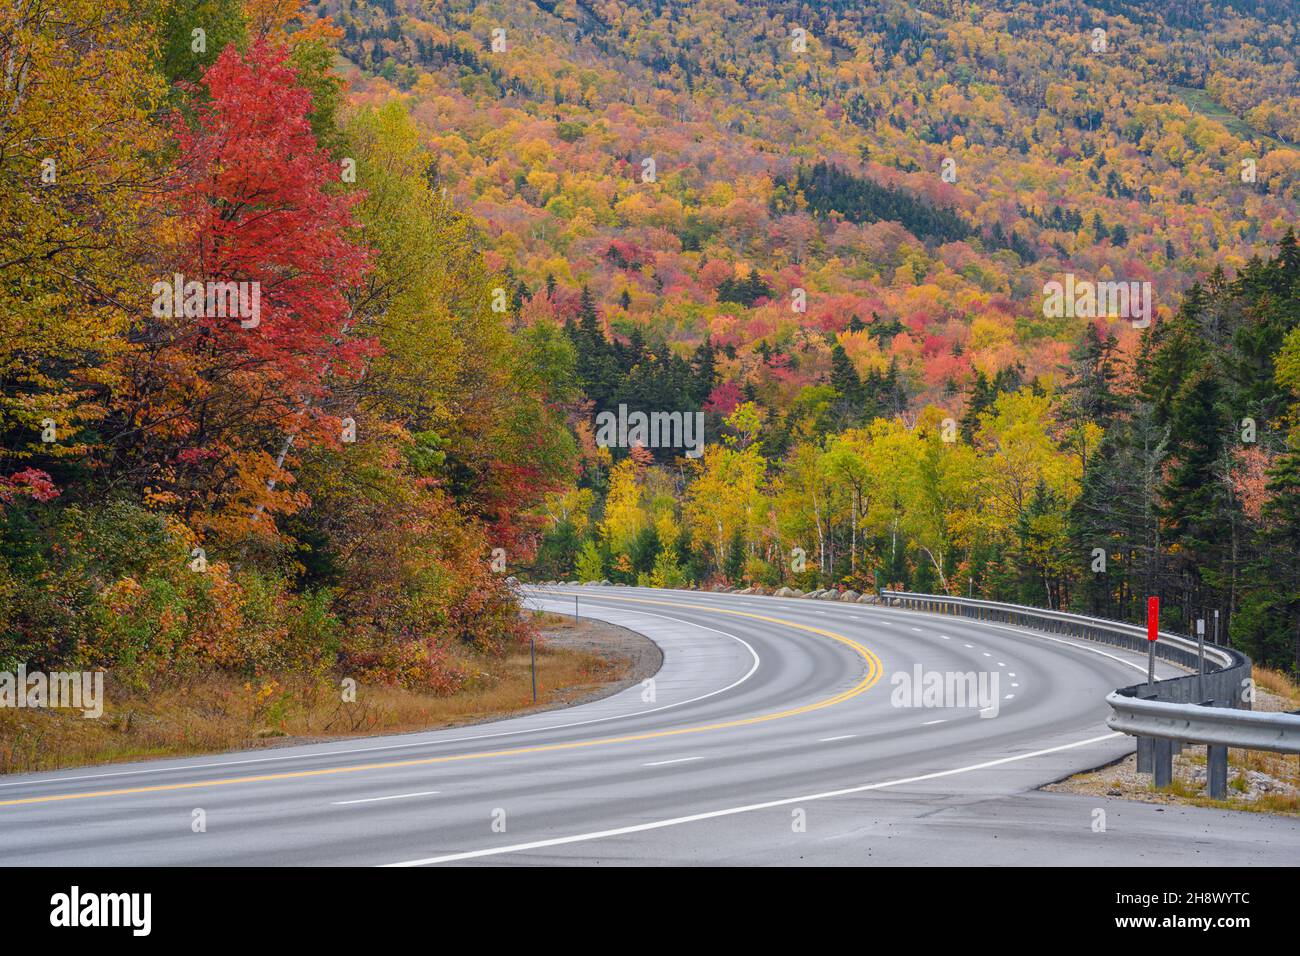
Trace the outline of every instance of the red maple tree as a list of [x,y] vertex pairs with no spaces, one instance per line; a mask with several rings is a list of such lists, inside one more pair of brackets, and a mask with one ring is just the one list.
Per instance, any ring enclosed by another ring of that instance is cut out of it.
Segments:
[[[180,240],[161,264],[165,285],[179,272],[184,283],[237,283],[248,304],[258,302],[256,323],[206,305],[199,310],[158,309],[156,286],[154,318],[126,375],[136,383],[123,402],[137,446],[118,450],[118,461],[139,462],[149,494],[178,508],[198,528],[237,534],[264,512],[292,512],[304,502],[290,490],[288,450],[317,442],[337,443],[346,411],[332,407],[331,393],[357,375],[376,345],[353,335],[349,301],[366,275],[371,253],[357,242],[354,206],[363,194],[339,186],[339,166],[317,143],[310,124],[311,94],[301,86],[284,47],[262,37],[242,55],[233,44],[226,47],[201,80],[208,94],[189,119],[175,119],[179,158],[171,193]],[[271,522],[261,522],[257,529],[266,534]]]

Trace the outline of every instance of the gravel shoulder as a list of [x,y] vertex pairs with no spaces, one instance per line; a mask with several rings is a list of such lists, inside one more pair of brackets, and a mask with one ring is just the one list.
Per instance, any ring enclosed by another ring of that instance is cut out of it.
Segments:
[[610,670],[620,675],[593,688],[585,688],[543,709],[553,709],[589,702],[610,696],[655,675],[663,664],[663,654],[659,647],[647,637],[625,628],[607,622],[589,619],[574,619],[544,612],[535,616],[541,645],[546,648],[567,650],[596,656],[606,661]]

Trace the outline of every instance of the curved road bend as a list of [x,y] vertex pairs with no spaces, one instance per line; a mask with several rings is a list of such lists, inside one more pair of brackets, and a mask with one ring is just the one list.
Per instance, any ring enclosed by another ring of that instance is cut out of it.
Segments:
[[[664,665],[652,682],[582,706],[457,729],[0,778],[0,865],[97,865],[782,864],[1294,864],[1300,857],[1300,823],[1287,818],[1037,792],[1039,785],[1130,752],[1132,741],[1107,731],[1104,695],[1144,674],[1144,659],[1112,648],[997,625],[857,604],[643,589],[584,586],[528,589],[532,606],[570,614],[577,594],[581,613],[642,632],[663,647]],[[997,674],[997,715],[981,717],[979,707],[895,707],[893,677],[922,672]],[[1106,832],[1093,831],[1098,809],[1105,812]],[[193,832],[198,809],[207,831]]]

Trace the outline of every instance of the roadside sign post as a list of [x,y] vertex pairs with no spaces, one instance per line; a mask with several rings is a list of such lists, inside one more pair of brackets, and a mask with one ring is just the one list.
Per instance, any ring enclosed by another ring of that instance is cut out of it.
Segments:
[[530,653],[531,665],[532,687],[532,696],[534,705],[537,701],[536,661],[535,652],[535,635],[530,637]]
[[1204,675],[1205,671],[1204,660],[1205,622],[1203,618],[1198,618],[1196,622],[1197,639],[1198,647],[1198,699],[1203,702],[1205,698],[1204,691]]
[[1158,638],[1159,622],[1159,598],[1155,596],[1149,596],[1147,604],[1147,634],[1149,655],[1148,664],[1148,686],[1153,686],[1155,681],[1154,673],[1155,669],[1155,644]]
[[[1159,599],[1155,596],[1149,596],[1147,606],[1148,672],[1147,684],[1139,689],[1138,696],[1144,699],[1153,699],[1157,692],[1154,686],[1154,657],[1155,643],[1158,633]],[[1139,735],[1136,739],[1136,769],[1138,773],[1155,774],[1158,761],[1158,742],[1156,738]]]

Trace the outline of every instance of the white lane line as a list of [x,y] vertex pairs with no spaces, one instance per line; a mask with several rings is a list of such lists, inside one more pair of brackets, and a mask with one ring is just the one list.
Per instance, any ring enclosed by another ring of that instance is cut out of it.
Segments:
[[921,633],[923,629],[915,627],[912,627],[911,630],[915,632]]
[[692,756],[661,761],[651,762],[642,765],[648,767],[667,765],[703,759],[699,756]]
[[982,652],[983,656],[988,657],[992,657],[991,653],[987,652]]
[[973,649],[973,645],[969,644],[963,644],[964,647],[969,649]]
[[1014,698],[1016,696],[1013,694],[1008,694],[1004,696],[1005,701],[1006,700],[1010,700]]
[[[998,663],[997,661],[997,666],[1001,667],[1005,667],[1006,666],[1004,662],[999,661]],[[1013,676],[1015,675],[1010,675]]]
[[333,802],[333,805],[347,805],[367,803],[439,794],[441,791],[425,791],[412,793],[392,795],[370,798]]
[[1010,631],[1025,637],[1030,637],[1064,645],[1102,656],[1143,673],[1146,673],[1146,666],[1122,658],[1093,647],[1054,637],[1027,629],[1011,627],[1004,625],[986,623],[982,626]]
[[478,858],[589,841],[647,831],[759,810],[877,790],[950,776],[989,768],[1092,744],[1122,736],[1119,731],[1062,745],[967,766],[910,777],[713,811],[623,827],[511,845],[456,853],[383,865],[389,867],[408,867]]
[[[1029,628],[995,624],[988,622],[973,622],[983,627],[994,628],[1011,632],[1024,638],[1041,639],[1097,654],[1144,673],[1146,672],[1146,664],[1137,663],[1088,645],[1049,636],[1042,632]],[[919,614],[925,617],[946,617],[950,619],[950,615],[941,615],[930,612],[906,612]],[[881,619],[872,619],[876,623],[888,625],[901,623],[897,620]],[[941,635],[942,639],[951,639],[946,635]],[[973,645],[966,644],[965,647],[973,649]],[[905,613],[898,610],[899,614]]]
[[929,721],[923,723],[923,726],[927,726],[931,725],[940,724],[946,722],[946,719],[938,719]]
[[[1011,632],[1019,636],[1023,639],[1044,640],[1060,644],[1102,656],[1143,673],[1147,671],[1146,665],[1134,662],[1106,652],[1094,647],[1068,640],[1049,636],[1044,633],[1028,628],[996,624],[985,622],[977,622],[979,626],[998,629]],[[943,616],[924,612],[914,612],[933,617]],[[969,648],[973,645],[964,645]]]
[[327,757],[367,752],[397,750],[538,733],[642,716],[695,703],[729,691],[751,678],[760,665],[760,659],[751,644],[736,635],[700,624],[646,611],[618,607],[614,609],[675,622],[726,636],[742,644],[754,659],[748,672],[729,685],[693,698],[652,708],[585,720],[462,737],[416,741],[411,743],[326,750],[305,754],[292,754],[168,767],[148,768],[102,773],[0,782],[0,788],[102,778],[216,768],[230,766],[319,757]]
[[856,737],[856,734],[846,734],[844,735],[835,736],[824,738],[820,738],[818,742],[829,742],[852,738]]

